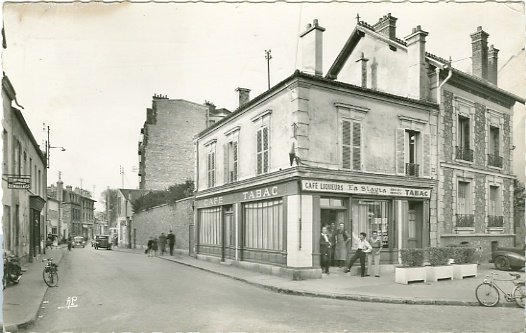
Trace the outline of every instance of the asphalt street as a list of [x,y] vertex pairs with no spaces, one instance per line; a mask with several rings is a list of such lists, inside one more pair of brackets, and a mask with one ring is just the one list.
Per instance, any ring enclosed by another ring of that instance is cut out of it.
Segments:
[[494,308],[392,304],[348,301],[280,294],[253,286],[225,277],[157,258],[128,253],[86,247],[66,251],[59,267],[60,286],[48,290],[36,323],[22,332],[221,332],[521,332],[524,327],[524,310],[519,308]]

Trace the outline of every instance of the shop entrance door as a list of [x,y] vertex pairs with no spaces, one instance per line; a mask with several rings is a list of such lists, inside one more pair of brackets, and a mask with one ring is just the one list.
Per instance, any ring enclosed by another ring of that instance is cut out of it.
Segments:
[[426,229],[424,226],[423,202],[413,201],[408,201],[407,220],[407,230],[406,234],[407,244],[407,248],[420,248],[424,247],[424,230]]
[[224,209],[222,231],[221,256],[221,261],[223,261],[227,258],[232,258],[233,253],[231,248],[233,244],[233,237],[234,235],[233,230],[234,226],[233,219],[233,213],[232,206],[225,206]]

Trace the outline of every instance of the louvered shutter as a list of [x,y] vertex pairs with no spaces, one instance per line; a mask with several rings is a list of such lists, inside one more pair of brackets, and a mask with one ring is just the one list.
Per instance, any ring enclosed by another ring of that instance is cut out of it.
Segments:
[[268,127],[264,127],[263,130],[263,172],[266,173],[269,171],[269,138]]
[[430,177],[431,173],[431,162],[430,149],[431,151],[430,142],[430,134],[425,132],[422,136],[422,152],[423,158],[422,162],[423,166],[422,165],[423,171],[422,176],[426,177]]
[[404,158],[405,138],[405,129],[401,128],[397,128],[399,129],[396,129],[396,173],[400,175],[404,175],[405,173],[405,162]]
[[238,142],[234,141],[232,145],[233,161],[233,166],[232,171],[231,169],[233,175],[231,180],[233,181],[237,181],[238,177]]
[[229,147],[230,143],[227,143],[223,145],[224,159],[224,182],[225,184],[230,182],[231,181],[229,175],[230,170],[229,169]]
[[353,120],[352,129],[352,166],[353,170],[361,170],[361,126],[360,122],[354,121]]
[[212,152],[211,155],[211,185],[212,187],[215,186],[215,167],[216,163],[215,158],[215,152]]
[[261,174],[262,172],[263,167],[262,152],[262,132],[263,131],[259,130],[257,132],[257,157],[257,170],[256,174]]
[[342,168],[345,169],[351,169],[351,125],[350,121],[344,120],[342,120]]

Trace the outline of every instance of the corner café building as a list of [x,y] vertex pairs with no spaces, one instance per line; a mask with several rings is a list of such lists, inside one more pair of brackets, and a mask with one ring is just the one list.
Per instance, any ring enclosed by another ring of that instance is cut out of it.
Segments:
[[[383,249],[381,253],[381,264],[399,264],[399,249],[410,247],[427,247],[430,243],[430,205],[434,196],[435,180],[384,175],[380,177],[366,174],[350,176],[335,170],[330,175],[326,172],[318,172],[303,166],[282,170],[234,189],[218,189],[212,193],[203,193],[196,196],[195,207],[196,254],[199,259],[226,261],[233,265],[291,278],[321,278],[319,241],[322,226],[334,223],[336,227],[343,221],[346,229],[356,234],[366,232],[368,237],[373,230],[377,230],[383,241]],[[348,258],[354,253],[357,244],[353,239]]]

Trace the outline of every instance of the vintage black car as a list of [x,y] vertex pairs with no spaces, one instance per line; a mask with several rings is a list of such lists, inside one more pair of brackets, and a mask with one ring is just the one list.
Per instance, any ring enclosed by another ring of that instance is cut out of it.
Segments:
[[106,235],[97,235],[95,241],[95,249],[104,248],[110,251],[112,246],[110,236]]
[[509,270],[511,269],[516,270],[523,269],[525,265],[526,261],[525,251],[526,247],[514,248],[502,247],[498,247],[492,252],[492,256],[490,262],[493,262],[495,267],[500,270]]

